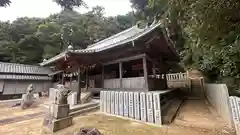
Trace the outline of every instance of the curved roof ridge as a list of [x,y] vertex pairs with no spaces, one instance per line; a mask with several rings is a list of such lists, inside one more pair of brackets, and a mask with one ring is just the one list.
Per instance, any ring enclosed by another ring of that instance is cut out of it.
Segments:
[[93,44],[88,46],[86,49],[88,49],[102,43],[117,37],[124,34],[125,33],[129,32],[130,31],[135,28],[138,28],[137,25],[135,25],[121,32],[107,38]]

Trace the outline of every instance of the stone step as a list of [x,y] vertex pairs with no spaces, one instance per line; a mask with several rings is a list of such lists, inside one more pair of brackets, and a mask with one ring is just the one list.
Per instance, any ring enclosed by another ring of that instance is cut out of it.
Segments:
[[183,102],[183,100],[181,99],[176,99],[178,98],[174,99],[170,107],[162,114],[163,118],[162,119],[164,124],[168,124],[172,123],[172,122],[176,116],[180,108],[180,107]]
[[99,110],[100,106],[98,105],[100,104],[96,105],[86,108],[80,110],[76,110],[76,111],[70,113],[70,116],[75,116],[80,115],[94,111]]
[[73,112],[74,112],[88,108],[98,105],[100,104],[95,102],[90,102],[90,103],[75,105],[70,107],[70,113]]

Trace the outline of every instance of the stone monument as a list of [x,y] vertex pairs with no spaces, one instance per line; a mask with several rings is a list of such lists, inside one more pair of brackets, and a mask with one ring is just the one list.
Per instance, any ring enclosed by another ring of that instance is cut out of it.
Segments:
[[128,110],[129,106],[129,93],[128,92],[124,92],[124,104],[123,102],[124,106],[124,116],[127,117],[129,116],[129,110],[128,112],[129,108]]
[[107,111],[107,91],[104,91],[103,93],[104,97],[103,95],[103,102],[104,105],[103,108],[104,106],[103,110],[105,111],[102,111],[106,113]]
[[114,108],[115,110],[114,104],[115,106],[115,91],[111,91],[111,98],[110,96],[111,102],[111,106],[110,109],[111,107],[110,112],[112,114],[116,113],[115,112]]
[[107,102],[107,106],[106,111],[107,113],[111,113],[111,91],[107,91],[107,99],[106,97]]
[[134,112],[135,118],[136,120],[140,120],[140,102],[139,99],[140,101],[139,96],[139,92],[134,92]]
[[33,97],[34,90],[33,86],[31,83],[26,90],[26,94],[24,94],[22,95],[21,108],[24,109],[28,108],[29,107],[33,104],[34,100],[33,102],[34,96]]
[[134,118],[134,96],[133,92],[129,92],[129,110],[128,108],[129,112],[129,116],[130,118]]
[[155,124],[162,125],[161,108],[161,102],[160,98],[161,100],[160,95],[161,97],[160,93],[153,93],[153,97],[154,111],[154,118]]
[[68,96],[71,92],[71,90],[62,85],[58,85],[56,90],[56,94],[55,99],[52,104],[51,104],[49,108],[49,112],[47,116],[44,119],[43,126],[49,129],[51,133],[52,132],[55,132],[62,129],[69,127],[71,124],[72,126],[72,116],[69,116],[69,108],[70,108],[68,103],[67,102],[67,98]]
[[147,122],[152,123],[154,123],[154,119],[153,104],[153,97],[152,93],[148,92],[150,93],[147,93],[146,97],[147,103]]
[[119,92],[119,114],[120,116],[124,116],[124,92]]
[[140,95],[140,118],[141,120],[146,122],[147,120],[147,114],[146,99],[146,94],[143,92],[141,92]]
[[115,109],[114,113],[115,115],[119,115],[119,92],[117,90],[115,93],[115,99],[114,103],[115,105],[114,106],[115,108],[114,111]]

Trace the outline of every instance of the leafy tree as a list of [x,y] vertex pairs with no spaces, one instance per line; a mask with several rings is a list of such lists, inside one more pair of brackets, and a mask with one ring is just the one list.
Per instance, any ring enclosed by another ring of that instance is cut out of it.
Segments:
[[92,9],[92,10],[85,14],[80,14],[77,12],[69,10],[64,10],[57,14],[51,15],[45,19],[35,18],[26,18],[28,17],[19,18],[12,22],[0,22],[0,61],[34,64],[41,62],[44,59],[48,59],[56,55],[65,50],[70,43],[75,49],[81,49],[85,48],[89,45],[94,43],[100,40],[108,37],[132,26],[132,15],[121,16],[111,17],[104,17],[104,8],[97,6]]
[[87,6],[83,0],[52,0],[55,2],[59,5],[65,10],[72,10],[76,7],[81,7],[82,6],[87,7]]
[[11,1],[9,0],[1,0],[0,3],[0,7],[5,7],[10,5]]
[[137,8],[137,12],[145,12],[145,18],[152,18],[155,16],[160,16],[160,19],[164,22],[164,26],[167,30],[169,35],[175,43],[182,57],[182,62],[186,68],[195,68],[200,70],[208,76],[213,81],[221,81],[226,80],[223,78],[232,78],[233,81],[232,86],[236,88],[240,86],[237,86],[240,75],[240,66],[239,62],[240,56],[239,43],[240,25],[239,21],[240,15],[240,4],[238,0],[203,0],[199,1],[185,0],[148,0],[147,5],[145,0],[132,0],[133,4],[144,8],[144,10]]

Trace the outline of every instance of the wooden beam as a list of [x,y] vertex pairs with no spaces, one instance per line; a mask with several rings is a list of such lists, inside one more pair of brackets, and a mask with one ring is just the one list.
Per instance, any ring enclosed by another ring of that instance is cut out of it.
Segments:
[[167,76],[166,72],[164,75],[165,88],[168,89]]
[[61,80],[62,78],[61,82],[64,86],[64,70],[62,73],[62,77]]
[[87,66],[86,73],[86,90],[88,90],[89,77],[88,74],[88,68]]
[[145,84],[145,88],[148,89],[148,79],[147,66],[147,62],[146,57],[143,57],[142,61],[143,59],[143,68],[144,76]]
[[160,65],[162,65],[160,64],[162,63],[157,60],[148,56],[147,54],[146,56],[147,60],[148,60],[155,64]]
[[119,59],[105,63],[103,63],[104,66],[114,64],[116,64],[120,62],[124,62],[134,60],[141,59],[145,57],[147,55],[145,54],[141,54],[139,55],[133,56]]

